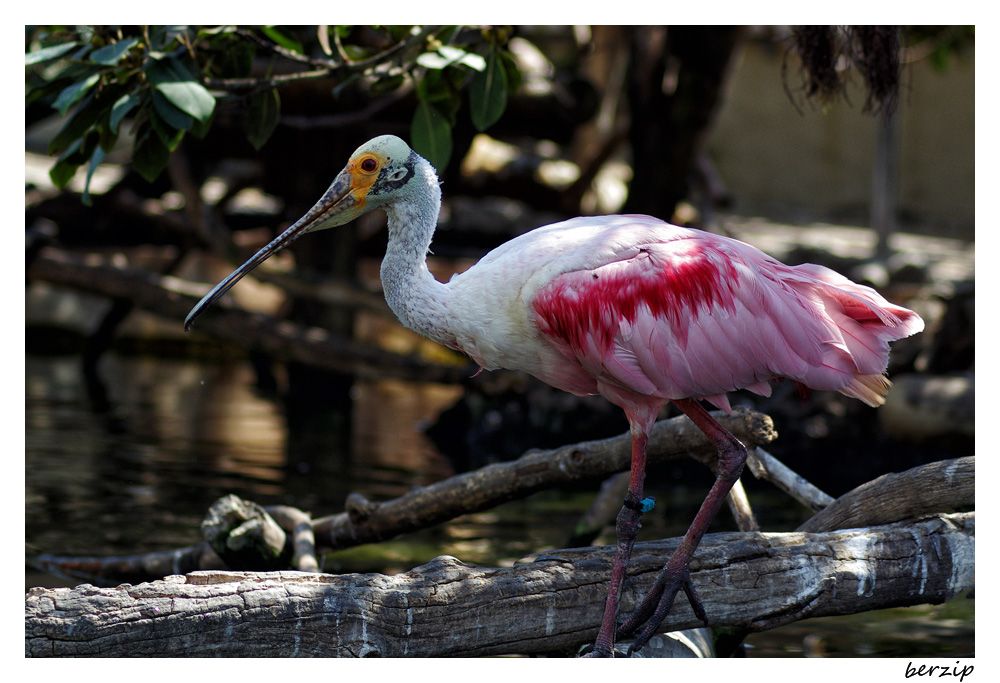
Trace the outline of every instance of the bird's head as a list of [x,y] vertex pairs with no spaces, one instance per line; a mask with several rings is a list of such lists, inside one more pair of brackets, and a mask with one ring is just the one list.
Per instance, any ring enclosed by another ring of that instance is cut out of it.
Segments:
[[185,321],[185,330],[189,330],[195,318],[222,296],[244,276],[273,254],[290,244],[303,234],[343,225],[407,192],[416,173],[417,164],[423,161],[402,139],[392,135],[384,135],[372,139],[359,147],[350,157],[346,165],[317,203],[298,220],[219,283],[190,311]]
[[298,223],[307,223],[300,228],[303,233],[343,225],[375,208],[381,207],[398,194],[405,191],[415,172],[419,158],[402,139],[392,135],[383,135],[368,141],[356,150],[321,199]]

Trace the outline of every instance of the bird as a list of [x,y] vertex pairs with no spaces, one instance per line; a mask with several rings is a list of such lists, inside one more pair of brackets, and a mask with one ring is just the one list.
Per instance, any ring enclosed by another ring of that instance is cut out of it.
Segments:
[[[639,650],[662,623],[679,592],[683,591],[697,616],[708,625],[705,611],[690,579],[689,564],[700,541],[742,471],[748,449],[713,417],[702,401],[729,413],[728,393],[742,389],[769,397],[772,381],[786,378],[812,389],[835,391],[875,407],[883,403],[891,384],[885,375],[891,342],[920,332],[925,324],[916,312],[890,303],[874,290],[815,263],[789,266],[736,239],[668,223],[646,215],[581,216],[531,230],[497,247],[468,269],[441,283],[429,272],[426,262],[441,207],[440,183],[433,166],[399,137],[384,134],[360,146],[313,207],[214,287],[187,314],[185,329],[239,280],[273,254],[309,232],[340,226],[379,207],[387,214],[388,241],[380,272],[386,302],[403,325],[472,359],[482,368],[521,370],[558,389],[578,395],[599,394],[624,411],[631,432],[630,484],[615,522],[617,541],[601,624],[588,656],[616,656],[615,640],[636,634],[626,654]],[[639,605],[619,624],[618,607],[630,553],[651,499],[643,498],[647,438],[659,413],[669,402],[677,406],[719,451],[716,479],[690,526]]]

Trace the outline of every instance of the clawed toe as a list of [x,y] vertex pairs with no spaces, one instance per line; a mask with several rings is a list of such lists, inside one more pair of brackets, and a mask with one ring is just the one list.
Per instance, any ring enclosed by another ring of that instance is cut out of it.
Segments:
[[683,589],[695,615],[707,626],[709,625],[703,605],[694,588],[687,568],[680,572],[670,571],[669,564],[660,574],[649,592],[640,604],[618,629],[616,638],[626,638],[643,626],[627,650],[629,656],[643,647],[658,630],[671,608],[678,592]]

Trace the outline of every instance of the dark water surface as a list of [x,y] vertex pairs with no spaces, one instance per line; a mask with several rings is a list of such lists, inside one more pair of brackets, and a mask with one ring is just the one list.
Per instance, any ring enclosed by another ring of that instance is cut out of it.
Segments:
[[[229,492],[260,503],[294,505],[319,515],[342,511],[344,498],[355,490],[372,499],[385,499],[454,474],[454,468],[421,431],[458,398],[462,389],[391,381],[355,382],[349,393],[349,409],[295,410],[254,390],[255,373],[244,359],[224,363],[108,354],[99,365],[99,383],[85,381],[78,356],[26,356],[26,554],[103,555],[128,554],[186,546],[200,541],[199,524],[211,502]],[[573,491],[550,491],[383,543],[332,553],[323,558],[325,571],[401,571],[445,553],[480,564],[506,564],[540,549],[562,547],[597,488],[597,482]],[[944,605],[889,610],[847,617],[814,619],[749,637],[750,656],[971,656],[974,651],[974,600],[961,598]],[[693,512],[704,493],[700,481],[685,487],[673,483],[683,475],[665,472],[657,499]],[[681,513],[644,518],[644,539],[682,532],[690,516]],[[786,498],[751,489],[751,499],[763,522],[791,514]],[[61,586],[75,583],[26,569],[26,586]]]

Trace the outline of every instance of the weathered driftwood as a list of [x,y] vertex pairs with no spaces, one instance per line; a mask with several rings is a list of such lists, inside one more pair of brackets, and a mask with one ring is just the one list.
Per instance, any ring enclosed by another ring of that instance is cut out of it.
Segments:
[[[474,371],[469,365],[451,366],[426,362],[414,357],[392,353],[367,344],[344,338],[319,328],[309,327],[232,307],[223,302],[198,321],[198,330],[287,359],[363,378],[393,378],[450,383],[467,381]],[[146,270],[116,265],[113,258],[96,254],[84,256],[46,246],[27,269],[27,277],[92,293],[130,301],[141,308],[177,320],[179,325],[190,309],[207,290],[207,286],[168,276],[159,276]]]
[[727,496],[727,504],[739,530],[742,531],[758,531],[760,528],[752,509],[744,487],[741,480],[738,479],[733,486]]
[[[886,475],[846,493],[839,499],[824,503],[828,496],[782,464],[760,447],[751,452],[758,459],[758,469],[762,467],[764,476],[807,506],[822,504],[824,508],[799,527],[798,531],[823,532],[852,527],[861,527],[895,522],[962,507],[971,507],[974,500],[974,458],[950,460],[922,465],[900,474]],[[716,641],[719,656],[730,656],[750,632],[749,628],[731,629]],[[945,476],[946,484],[956,486],[949,494],[943,494],[937,485],[942,472],[951,473]],[[922,495],[925,484],[937,493],[928,496]],[[967,475],[955,477],[957,470],[963,470]]]
[[291,565],[293,569],[310,572],[319,572],[319,565],[316,555],[316,546],[311,517],[308,513],[290,506],[269,506],[264,508],[281,527],[291,534],[292,544],[292,553]]
[[286,566],[287,558],[282,558],[288,539],[286,532],[262,506],[230,494],[216,500],[210,507],[201,524],[203,537],[228,566],[254,570],[276,570]]
[[[607,547],[553,551],[530,562],[507,568],[474,567],[445,556],[400,575],[352,574],[201,572],[140,585],[103,589],[85,585],[70,589],[32,589],[26,597],[25,646],[28,656],[443,656],[554,652],[570,653],[593,636],[600,620],[613,549]],[[974,586],[975,513],[956,513],[888,526],[824,533],[730,533],[706,535],[693,561],[692,578],[712,625],[763,630],[807,617],[853,613],[895,606],[942,602]],[[636,544],[623,601],[626,611],[647,590],[677,540],[671,540]],[[678,601],[663,626],[667,630],[686,629],[700,624],[685,601]]]
[[[627,435],[566,446],[551,450],[529,452],[515,461],[491,465],[414,490],[401,497],[379,503],[369,501],[354,493],[346,504],[347,512],[315,520],[314,529],[318,542],[329,547],[338,548],[380,540],[442,522],[460,515],[487,509],[507,501],[527,496],[537,491],[576,481],[601,478],[630,466],[630,439]],[[711,465],[716,457],[716,449],[691,421],[682,416],[658,422],[651,432],[647,449],[650,464],[687,455]],[[763,445],[777,438],[769,416],[746,410],[736,410],[732,415],[713,414],[723,426],[749,446]]]
[[921,465],[901,473],[890,473],[862,485],[845,494],[800,526],[799,531],[821,531],[850,528],[856,526],[883,524],[916,517],[929,511],[951,511],[974,507],[975,498],[975,457],[971,456]]

